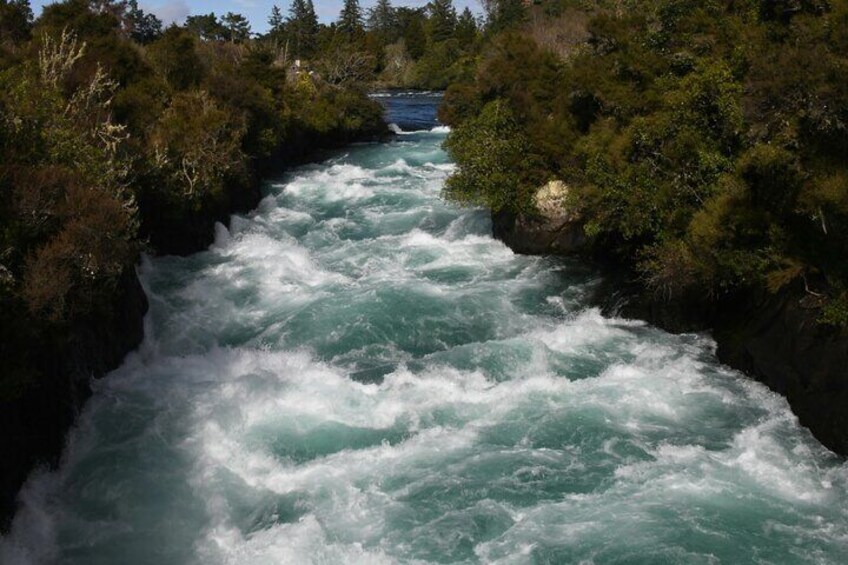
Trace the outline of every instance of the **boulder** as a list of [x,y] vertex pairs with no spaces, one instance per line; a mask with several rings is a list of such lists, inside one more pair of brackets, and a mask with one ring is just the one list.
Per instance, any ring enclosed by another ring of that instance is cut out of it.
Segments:
[[541,187],[534,196],[535,214],[529,214],[504,211],[493,213],[493,232],[495,237],[501,240],[518,253],[537,254],[555,254],[562,255],[573,254],[581,250],[586,242],[583,219],[569,207],[567,202],[569,191],[568,186],[562,181],[554,180]]

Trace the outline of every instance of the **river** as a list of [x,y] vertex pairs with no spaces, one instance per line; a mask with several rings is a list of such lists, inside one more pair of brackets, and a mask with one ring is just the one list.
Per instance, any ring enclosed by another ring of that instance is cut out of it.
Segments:
[[95,387],[56,472],[36,471],[20,494],[23,505],[10,534],[0,541],[0,562],[81,564],[678,563],[848,563],[848,468],[799,426],[783,398],[715,361],[713,342],[705,335],[674,336],[637,321],[605,317],[587,304],[598,274],[574,261],[516,255],[492,237],[486,212],[459,208],[440,200],[440,188],[453,167],[441,147],[447,131],[434,122],[437,95],[385,95],[398,136],[392,142],[352,146],[343,153],[269,181],[259,209],[217,228],[215,245],[193,256],[146,259],[140,273],[151,303],[143,346]]

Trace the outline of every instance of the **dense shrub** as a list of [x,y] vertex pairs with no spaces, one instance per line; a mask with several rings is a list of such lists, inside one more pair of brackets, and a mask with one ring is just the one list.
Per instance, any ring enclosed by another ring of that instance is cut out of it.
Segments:
[[[797,279],[823,306],[823,321],[842,324],[848,276],[848,97],[847,2],[737,2],[662,0],[638,3],[638,10],[619,2],[561,0],[539,8],[520,33],[510,32],[493,39],[481,53],[476,79],[449,88],[441,116],[454,127],[447,144],[460,166],[446,188],[447,197],[489,205],[494,209],[518,206],[548,177],[567,179],[586,221],[585,229],[596,252],[616,256],[636,270],[644,283],[666,296],[688,292],[712,297],[746,288],[767,288],[773,292]],[[495,102],[516,115],[508,139],[526,139],[528,159],[517,164],[505,184],[483,176],[474,194],[468,179],[477,178],[492,148],[481,142],[476,148],[470,139],[487,135],[485,123]],[[557,39],[545,24],[569,12],[580,13],[569,36]]]
[[495,101],[486,105],[479,115],[467,121],[456,135],[451,136],[445,147],[454,159],[463,164],[461,170],[449,178],[444,189],[446,195],[453,200],[463,203],[486,206],[494,211],[506,209],[519,210],[529,205],[526,195],[522,194],[522,171],[527,150],[527,142],[517,124],[509,107],[501,101]]
[[173,26],[161,33],[156,21],[132,3],[71,0],[49,5],[34,23],[26,1],[0,2],[0,367],[0,403],[44,384],[45,372],[56,368],[38,355],[40,350],[63,351],[80,328],[97,328],[116,315],[116,301],[145,244],[150,251],[185,252],[199,248],[208,240],[214,220],[223,220],[236,207],[247,207],[257,200],[259,174],[319,146],[383,132],[382,109],[357,89],[332,85],[305,72],[293,77],[274,42],[203,39],[187,28]]

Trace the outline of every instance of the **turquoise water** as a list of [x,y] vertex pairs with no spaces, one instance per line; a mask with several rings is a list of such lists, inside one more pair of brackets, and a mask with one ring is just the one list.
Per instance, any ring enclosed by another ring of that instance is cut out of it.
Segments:
[[145,345],[96,387],[57,471],[35,473],[21,495],[24,505],[9,536],[0,541],[1,563],[123,564],[434,563],[848,563],[848,469],[799,426],[782,398],[716,363],[708,336],[673,336],[639,322],[605,317],[586,303],[598,276],[578,263],[516,255],[491,237],[486,213],[455,208],[438,199],[441,186],[452,167],[441,148],[444,130],[400,134],[392,143],[357,146],[326,162],[301,168],[267,185],[267,196],[254,213],[233,219],[230,231],[219,225],[213,247],[188,258],[165,257],[145,262],[140,271],[151,302]]

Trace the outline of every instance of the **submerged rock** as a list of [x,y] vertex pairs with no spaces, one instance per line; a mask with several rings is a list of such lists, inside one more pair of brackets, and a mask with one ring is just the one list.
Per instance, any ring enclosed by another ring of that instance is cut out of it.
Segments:
[[532,254],[571,254],[580,251],[586,243],[583,221],[579,214],[568,206],[568,186],[562,181],[554,180],[539,189],[533,198],[537,214],[527,214],[504,211],[493,214],[493,232],[496,237],[504,242],[516,252]]

